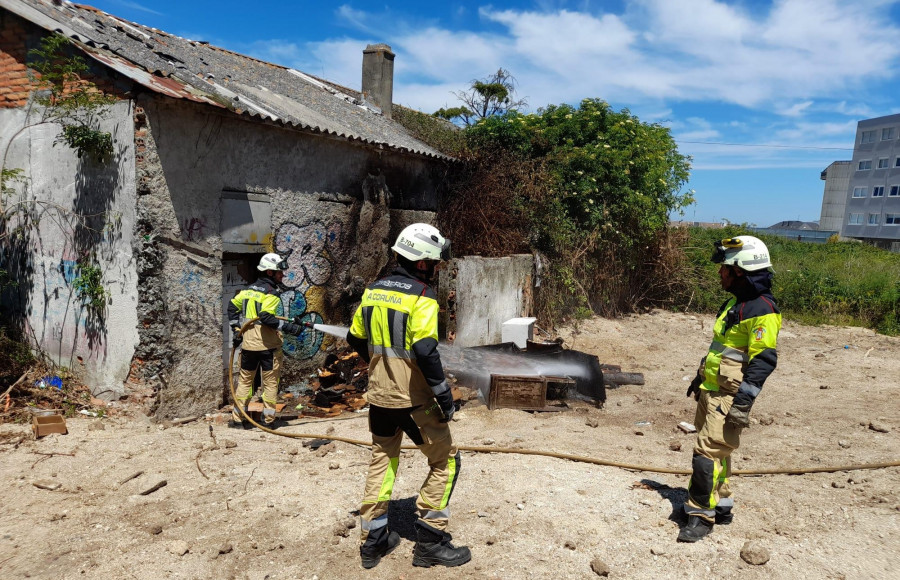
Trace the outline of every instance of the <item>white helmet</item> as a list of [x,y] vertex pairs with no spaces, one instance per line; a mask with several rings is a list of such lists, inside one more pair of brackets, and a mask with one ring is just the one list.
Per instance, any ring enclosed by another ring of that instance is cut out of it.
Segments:
[[420,223],[415,223],[403,229],[392,248],[397,254],[412,261],[427,260],[449,260],[451,256],[450,249],[450,242],[434,227],[428,224]]
[[257,267],[258,271],[276,270],[287,270],[287,262],[279,255],[275,253],[268,253],[263,255]]
[[764,243],[754,236],[744,235],[726,239],[715,243],[715,250],[711,259],[715,263],[737,266],[746,271],[751,272],[766,269],[773,272],[768,249]]

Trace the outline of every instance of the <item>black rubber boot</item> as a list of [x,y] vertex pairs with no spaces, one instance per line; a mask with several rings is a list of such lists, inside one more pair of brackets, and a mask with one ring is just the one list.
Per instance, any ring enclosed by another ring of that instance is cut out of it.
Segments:
[[400,537],[398,533],[391,531],[386,537],[384,541],[376,545],[370,546],[366,545],[360,546],[360,552],[362,567],[368,569],[375,567],[380,563],[382,557],[387,555],[393,551],[400,543]]
[[691,515],[688,520],[688,524],[682,528],[677,538],[677,541],[691,543],[699,541],[706,536],[712,531],[713,527],[712,523],[698,516]]
[[451,535],[436,529],[420,521],[416,521],[417,540],[413,553],[413,565],[420,567],[431,567],[437,565],[452,567],[463,565],[471,560],[471,554],[469,548],[464,546],[456,547],[451,543]]
[[715,524],[722,525],[730,525],[733,521],[734,515],[730,507],[726,508],[718,508],[718,507],[714,510],[716,511],[715,518]]
[[227,423],[229,428],[238,429],[242,429],[246,430],[252,428],[252,425],[247,421],[242,421],[238,422],[238,421],[231,420]]

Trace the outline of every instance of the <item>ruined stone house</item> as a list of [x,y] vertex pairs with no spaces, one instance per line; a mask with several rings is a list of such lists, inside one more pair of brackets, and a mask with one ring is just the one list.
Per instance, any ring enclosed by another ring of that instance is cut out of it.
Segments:
[[[449,159],[411,136],[392,116],[393,55],[387,45],[370,46],[364,51],[362,92],[354,91],[304,73],[126,21],[87,6],[50,0],[0,0],[0,150],[5,168],[21,168],[27,178],[9,201],[30,196],[95,218],[94,237],[85,238],[50,219],[41,221],[15,249],[7,239],[2,266],[19,284],[4,291],[4,315],[17,317],[35,344],[59,364],[80,371],[100,398],[147,397],[159,416],[168,417],[213,409],[224,402],[223,371],[230,343],[223,305],[253,276],[260,254],[272,250],[288,257],[284,315],[314,321],[347,321],[353,300],[389,260],[389,241],[408,223],[433,219]],[[28,54],[46,34],[63,33],[90,66],[90,81],[118,99],[100,125],[113,135],[115,155],[107,164],[78,158],[72,150],[55,144],[60,125],[37,122]],[[73,287],[80,260],[89,253],[97,257],[109,295],[103,316],[92,316]],[[327,339],[317,332],[287,340],[288,365],[313,367]]]

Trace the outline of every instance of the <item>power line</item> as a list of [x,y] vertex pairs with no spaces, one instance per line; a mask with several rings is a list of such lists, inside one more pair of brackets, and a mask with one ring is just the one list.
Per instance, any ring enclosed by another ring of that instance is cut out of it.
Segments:
[[676,143],[693,144],[718,145],[723,146],[751,147],[768,148],[794,149],[827,150],[854,151],[854,148],[830,147],[802,146],[767,144],[754,144],[738,143],[716,142],[688,141],[683,141],[675,139]]

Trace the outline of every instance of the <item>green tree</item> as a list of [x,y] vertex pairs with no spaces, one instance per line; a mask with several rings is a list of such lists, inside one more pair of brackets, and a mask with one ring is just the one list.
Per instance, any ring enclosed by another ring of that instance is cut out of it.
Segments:
[[454,120],[458,119],[468,127],[479,120],[519,110],[527,106],[527,100],[515,98],[516,81],[509,71],[499,67],[497,72],[484,79],[475,79],[468,90],[453,93],[464,104],[458,107],[442,108],[435,112],[434,116],[448,120]]
[[690,191],[682,191],[689,176],[690,159],[679,153],[667,127],[642,122],[627,110],[617,112],[601,99],[584,99],[579,106],[554,105],[526,115],[514,111],[480,120],[465,131],[472,159],[467,181],[456,189],[445,213],[451,239],[484,241],[498,238],[497,229],[510,222],[507,216],[517,216],[512,225],[519,234],[502,238],[515,241],[516,247],[500,245],[485,252],[500,256],[512,251],[535,250],[548,257],[549,269],[539,305],[544,316],[596,312],[614,314],[635,308],[661,291],[655,270],[671,212],[677,212],[694,201]]

